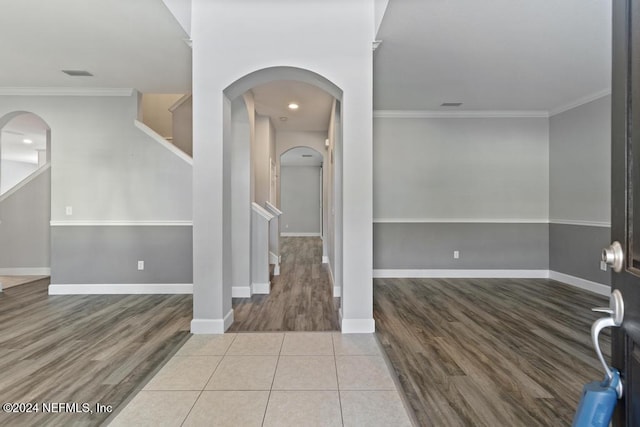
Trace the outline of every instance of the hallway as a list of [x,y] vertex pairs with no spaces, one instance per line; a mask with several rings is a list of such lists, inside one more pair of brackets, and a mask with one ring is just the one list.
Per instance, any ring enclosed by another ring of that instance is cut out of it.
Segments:
[[327,266],[322,264],[322,240],[318,237],[281,237],[281,267],[279,276],[272,276],[272,284],[271,293],[267,295],[254,295],[250,298],[233,299],[234,322],[228,332],[289,331],[340,331],[338,315],[339,299],[332,296],[333,292]]

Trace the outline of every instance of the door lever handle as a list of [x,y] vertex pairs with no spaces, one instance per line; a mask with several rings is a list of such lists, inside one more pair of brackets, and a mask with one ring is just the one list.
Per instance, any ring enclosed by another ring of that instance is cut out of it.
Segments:
[[610,314],[610,315],[614,313],[614,311],[612,308],[608,307],[597,307],[590,309],[594,312],[598,312],[603,313]]

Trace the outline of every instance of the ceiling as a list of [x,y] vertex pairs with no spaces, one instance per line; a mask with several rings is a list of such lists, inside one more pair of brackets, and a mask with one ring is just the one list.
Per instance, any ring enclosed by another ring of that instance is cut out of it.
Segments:
[[377,37],[383,42],[374,54],[374,108],[380,110],[440,110],[442,102],[463,102],[462,110],[535,110],[552,111],[581,99],[610,91],[611,59],[611,0],[563,0],[559,1],[507,0],[390,0]]
[[[275,81],[257,86],[251,89],[254,97],[256,112],[262,115],[269,116],[276,130],[281,131],[324,131],[328,130],[332,104],[334,98],[325,91],[307,83],[292,81]],[[298,110],[292,110],[287,107],[292,102],[299,104]]]
[[[2,65],[0,73],[0,87],[78,87],[135,88],[142,92],[161,93],[186,93],[191,91],[191,50],[184,41],[186,35],[161,0],[21,0],[2,2],[2,12],[0,16],[0,51],[2,55]],[[65,69],[90,71],[95,77],[70,77],[60,71]]]
[[[439,110],[442,102],[463,102],[460,110],[525,110],[550,111],[610,89],[611,0],[573,0],[551,1],[515,0],[390,0],[377,37],[384,41],[374,54],[374,108],[378,110]],[[4,2],[0,19],[0,49],[3,54],[0,87],[132,87],[146,93],[185,93],[191,90],[191,51],[184,41],[187,36],[161,0],[22,0]],[[280,117],[275,104],[289,99],[275,100],[270,108],[259,89],[256,94],[264,113]],[[89,70],[95,77],[70,77],[62,73],[62,69]],[[275,126],[297,126],[293,120],[285,125],[274,119]],[[293,92],[303,99],[305,93]]]

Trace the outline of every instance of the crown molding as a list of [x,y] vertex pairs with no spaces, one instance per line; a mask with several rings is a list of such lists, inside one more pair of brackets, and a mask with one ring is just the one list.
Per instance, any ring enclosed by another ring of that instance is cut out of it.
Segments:
[[558,107],[549,111],[549,117],[551,117],[561,113],[599,99],[609,95],[611,95],[611,89],[606,89],[578,99],[572,102]]
[[511,111],[473,110],[445,111],[433,110],[373,110],[373,118],[548,118],[550,114],[546,111],[536,110],[515,110]]
[[100,96],[127,97],[133,94],[133,88],[101,88],[79,87],[0,87],[0,96]]

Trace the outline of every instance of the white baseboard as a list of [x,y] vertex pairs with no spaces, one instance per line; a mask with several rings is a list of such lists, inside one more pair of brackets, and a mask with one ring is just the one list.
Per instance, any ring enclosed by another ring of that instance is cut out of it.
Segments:
[[48,291],[49,295],[80,295],[103,294],[193,294],[193,284],[183,284],[53,284],[49,285]]
[[554,271],[549,271],[549,278],[564,283],[605,296],[609,296],[611,292],[610,286],[603,284],[591,281],[577,277]]
[[328,274],[330,282],[331,287],[332,285],[333,291],[333,297],[336,298],[341,297],[341,287],[335,285],[335,283],[333,273],[331,268],[331,264],[327,263]]
[[356,333],[375,333],[375,319],[347,319],[341,318],[341,330],[343,334]]
[[281,232],[280,236],[285,237],[321,237],[321,234],[318,232],[302,232],[298,233],[294,232]]
[[329,257],[325,255],[323,255],[322,258],[322,263],[325,264],[329,264],[330,262]]
[[549,278],[549,270],[487,270],[483,269],[475,270],[467,269],[455,270],[433,269],[373,269],[373,278]]
[[251,287],[252,291],[252,294],[269,294],[270,292],[270,282],[265,282],[267,283],[252,283]]
[[269,254],[269,264],[279,264],[279,256],[274,253],[270,251]]
[[48,267],[28,267],[24,268],[0,268],[0,275],[34,275],[51,276],[51,269]]
[[275,264],[274,267],[274,276],[279,276],[280,274],[280,264]]
[[250,298],[251,296],[251,287],[249,286],[233,286],[232,289],[232,298]]
[[341,288],[337,286],[333,286],[333,296],[334,298],[338,298],[341,297]]
[[191,324],[191,333],[196,334],[223,334],[230,326],[234,322],[233,309],[231,309],[223,319],[192,319]]

